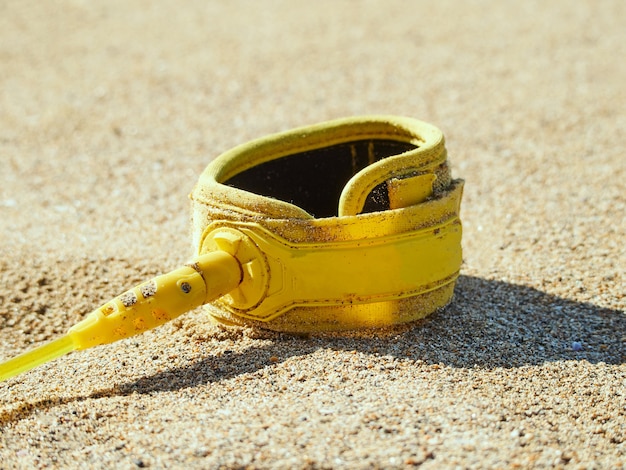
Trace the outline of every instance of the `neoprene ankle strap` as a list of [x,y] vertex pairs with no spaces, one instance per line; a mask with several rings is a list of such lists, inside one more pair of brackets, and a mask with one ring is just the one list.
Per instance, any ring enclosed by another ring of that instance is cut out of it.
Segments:
[[300,332],[374,327],[411,321],[425,316],[449,303],[462,260],[459,212],[463,182],[451,179],[442,132],[433,126],[413,119],[388,116],[367,116],[333,121],[269,136],[237,147],[214,160],[203,173],[191,196],[193,203],[193,236],[199,254],[222,249],[235,256],[243,266],[243,281],[237,289],[208,306],[211,317],[223,323],[252,323],[280,331]]

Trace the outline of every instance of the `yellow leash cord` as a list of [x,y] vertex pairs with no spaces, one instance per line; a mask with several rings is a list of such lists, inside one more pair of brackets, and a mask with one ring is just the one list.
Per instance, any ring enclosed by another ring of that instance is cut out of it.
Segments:
[[220,297],[238,286],[241,279],[241,268],[236,259],[221,250],[198,257],[192,265],[183,267],[143,283],[108,302],[92,312],[84,319],[72,327],[65,336],[16,357],[0,365],[0,380],[2,381],[38,366],[74,350],[81,350],[100,345],[110,343],[145,332],[176,318],[182,314]]

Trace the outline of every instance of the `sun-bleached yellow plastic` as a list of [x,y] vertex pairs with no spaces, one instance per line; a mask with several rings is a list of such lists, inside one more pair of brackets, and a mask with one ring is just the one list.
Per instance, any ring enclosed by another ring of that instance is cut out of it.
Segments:
[[[213,320],[227,324],[250,324],[279,331],[300,332],[361,329],[409,322],[423,317],[450,303],[462,261],[459,213],[463,182],[450,178],[443,136],[437,128],[417,120],[387,116],[366,116],[358,118],[343,119],[273,135],[238,147],[220,156],[206,168],[192,194],[194,243],[200,253],[221,249],[237,256],[238,246],[245,246],[246,256],[240,261],[244,270],[243,280],[236,291],[206,306]],[[267,162],[356,141],[401,141],[414,146],[411,150],[377,160],[372,156],[369,165],[354,174],[346,183],[338,199],[336,216],[317,218],[295,204],[235,187],[231,182],[236,175]],[[364,213],[367,196],[378,186],[387,183],[389,209]]]

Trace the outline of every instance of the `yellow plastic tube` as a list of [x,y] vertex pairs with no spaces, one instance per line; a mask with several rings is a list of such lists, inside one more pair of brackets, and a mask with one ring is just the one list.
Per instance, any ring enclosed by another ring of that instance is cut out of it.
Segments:
[[223,251],[216,251],[199,256],[192,264],[185,266],[141,284],[108,302],[92,312],[83,320],[72,327],[65,336],[16,357],[0,365],[0,382],[31,369],[74,350],[81,350],[108,343],[139,334],[163,324],[197,307],[222,296],[237,287],[241,280],[241,267],[234,257]]

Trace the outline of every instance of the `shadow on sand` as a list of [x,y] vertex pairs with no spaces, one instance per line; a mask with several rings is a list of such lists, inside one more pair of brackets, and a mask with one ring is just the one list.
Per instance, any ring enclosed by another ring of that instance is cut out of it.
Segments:
[[186,368],[168,370],[121,386],[120,393],[144,393],[190,387],[254,371],[267,365],[279,342],[282,359],[310,354],[321,348],[351,350],[454,367],[509,368],[568,360],[585,360],[593,363],[622,364],[626,359],[626,312],[607,309],[584,303],[575,302],[547,294],[532,288],[469,276],[461,276],[458,282],[454,302],[448,308],[415,324],[385,331],[383,338],[333,335],[310,336],[305,338],[282,335],[275,335],[271,344],[258,348],[252,348],[236,355],[206,358]]
[[262,347],[252,347],[242,352],[206,357],[189,366],[171,369],[83,397],[70,397],[23,404],[16,408],[0,414],[0,427],[5,423],[21,419],[36,411],[72,402],[137,393],[147,394],[193,387],[257,371],[269,365],[279,348],[281,362],[290,357],[309,355],[320,349],[355,350],[375,356],[387,356],[459,368],[479,367],[488,369],[517,367],[569,360],[584,360],[592,363],[621,364],[626,361],[626,312],[597,307],[591,304],[576,302],[553,296],[532,288],[469,276],[461,276],[458,282],[454,302],[444,310],[412,325],[396,327],[383,331],[380,337],[372,335],[317,335],[302,337],[268,333]]

